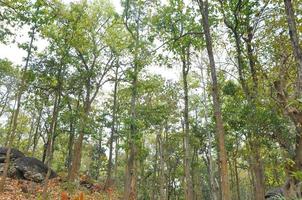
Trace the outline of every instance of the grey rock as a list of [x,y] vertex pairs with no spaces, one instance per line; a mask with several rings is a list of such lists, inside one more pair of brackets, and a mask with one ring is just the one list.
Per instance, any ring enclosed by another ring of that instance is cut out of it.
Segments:
[[[48,169],[48,167],[41,161],[33,157],[21,157],[23,158],[19,158],[14,161],[16,169],[19,173],[23,174],[23,176],[25,179],[37,182],[41,182],[45,179]],[[54,178],[58,175],[52,170],[49,178]]]
[[275,188],[268,191],[265,195],[265,199],[268,200],[278,200],[282,198],[283,196],[284,198],[284,189],[281,187],[277,188]]
[[[25,155],[20,151],[14,148],[11,148],[10,158],[13,160],[14,160],[21,157],[25,157]],[[0,163],[3,163],[5,160],[6,155],[8,148],[4,147],[0,147]]]

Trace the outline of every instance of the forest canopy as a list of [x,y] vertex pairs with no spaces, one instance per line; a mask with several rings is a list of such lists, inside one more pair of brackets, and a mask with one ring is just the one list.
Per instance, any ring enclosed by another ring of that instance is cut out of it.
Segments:
[[58,199],[52,191],[52,178],[59,177],[60,193],[63,200],[80,191],[87,196],[105,193],[109,193],[108,199],[151,200],[179,199],[192,200],[238,200],[301,199],[302,166],[302,0],[120,0],[0,0],[0,197],[6,199],[6,195],[10,193],[7,186],[15,179],[24,179],[30,182],[39,182],[42,189],[37,193],[33,193],[34,197],[42,199]]

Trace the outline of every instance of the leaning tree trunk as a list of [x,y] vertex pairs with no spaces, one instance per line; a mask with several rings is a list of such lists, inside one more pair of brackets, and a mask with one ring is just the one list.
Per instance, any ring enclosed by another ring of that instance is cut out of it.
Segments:
[[214,112],[216,124],[216,130],[218,142],[218,150],[219,164],[220,178],[221,186],[222,200],[230,200],[231,198],[230,192],[228,172],[227,159],[227,154],[225,146],[225,133],[222,116],[220,100],[219,96],[217,76],[215,63],[212,46],[212,40],[211,36],[208,15],[208,1],[198,0],[200,11],[202,15],[202,21],[203,29],[205,34],[206,44],[208,55],[210,63],[212,83],[212,96],[213,100]]

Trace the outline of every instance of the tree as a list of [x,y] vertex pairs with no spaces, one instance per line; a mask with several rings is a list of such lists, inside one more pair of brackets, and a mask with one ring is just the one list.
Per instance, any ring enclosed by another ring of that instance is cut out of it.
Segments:
[[[28,14],[25,10],[25,15],[20,19],[31,25],[31,29],[29,35],[30,40],[27,46],[24,47],[27,52],[27,58],[26,56],[24,67],[22,71],[20,85],[19,83],[15,99],[16,103],[16,108],[13,113],[12,118],[12,125],[9,131],[8,138],[8,149],[6,154],[5,165],[3,173],[0,184],[0,191],[3,192],[5,186],[5,182],[7,175],[9,167],[10,159],[11,148],[16,134],[17,123],[22,101],[22,96],[27,86],[27,72],[32,54],[33,50],[33,43],[41,21],[44,19],[43,12],[43,8],[45,9],[48,5],[40,1],[38,1],[33,4],[32,8],[28,6],[29,10]],[[23,9],[27,9],[27,8],[22,7]]]
[[125,26],[127,30],[130,35],[130,41],[129,50],[131,61],[131,67],[128,71],[129,80],[131,83],[131,95],[129,115],[130,116],[129,131],[128,143],[129,153],[127,151],[127,162],[126,166],[125,179],[124,194],[123,198],[132,200],[137,199],[137,155],[139,148],[138,143],[141,136],[138,132],[137,125],[137,115],[136,111],[138,82],[139,74],[142,69],[148,64],[149,54],[148,49],[149,43],[147,39],[143,34],[146,32],[146,28],[147,24],[141,22],[146,22],[148,9],[150,2],[144,2],[146,3],[140,1],[136,2],[128,0],[124,2],[124,8],[123,17]]
[[78,95],[83,99],[81,103],[81,110],[82,121],[80,124],[80,132],[78,137],[76,138],[73,150],[73,154],[69,176],[71,181],[77,178],[81,163],[81,158],[84,135],[87,134],[87,126],[92,105],[103,84],[107,81],[107,74],[112,67],[115,59],[110,49],[106,39],[109,37],[107,31],[113,19],[113,10],[111,5],[105,1],[96,1],[89,3],[86,1],[83,1],[73,4],[68,7],[59,7],[61,10],[57,19],[49,28],[52,32],[48,33],[50,38],[53,38],[53,42],[59,42],[63,39],[70,49],[69,56],[77,59],[72,59],[72,64],[77,72],[74,75],[77,80]]
[[200,10],[202,17],[202,21],[207,49],[208,54],[209,58],[211,72],[212,84],[212,96],[213,100],[214,112],[216,123],[216,130],[218,141],[219,165],[221,184],[220,183],[221,188],[222,198],[226,200],[230,199],[229,179],[228,174],[227,159],[227,155],[225,147],[225,133],[224,129],[222,116],[221,111],[221,106],[220,102],[218,86],[216,70],[214,57],[213,53],[212,38],[211,38],[209,21],[208,12],[209,14],[208,5],[208,1],[199,0],[198,2]]

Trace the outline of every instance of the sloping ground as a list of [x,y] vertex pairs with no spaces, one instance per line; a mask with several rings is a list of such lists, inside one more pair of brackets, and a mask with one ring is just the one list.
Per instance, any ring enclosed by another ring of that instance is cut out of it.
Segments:
[[[50,180],[48,187],[49,197],[50,200],[60,200],[61,198],[62,192],[67,193],[68,197],[72,200],[77,198],[82,192],[85,200],[116,200],[120,199],[120,195],[116,191],[112,189],[105,191],[101,190],[97,192],[89,190],[84,187],[80,187],[79,190],[75,190],[72,195],[64,190],[65,186],[66,187],[63,183],[59,181],[59,177],[54,179]],[[40,200],[43,187],[42,184],[29,181],[25,180],[21,180],[13,179],[8,178],[6,186],[4,193],[0,194],[0,200]]]

